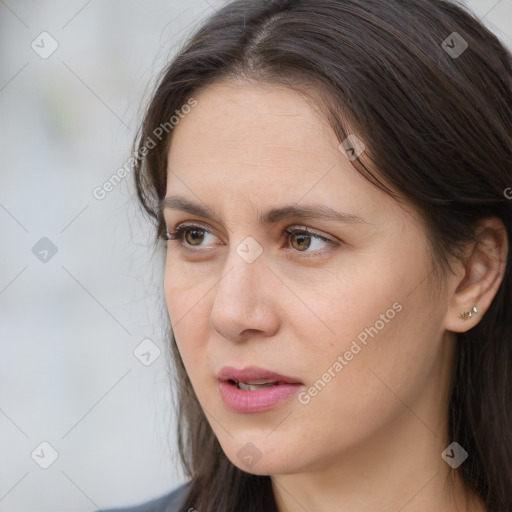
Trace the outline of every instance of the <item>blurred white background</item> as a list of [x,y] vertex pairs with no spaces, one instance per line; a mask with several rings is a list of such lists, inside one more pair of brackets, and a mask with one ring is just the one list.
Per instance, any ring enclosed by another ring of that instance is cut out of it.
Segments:
[[[101,200],[92,195],[130,156],[132,140],[157,74],[199,22],[225,2],[221,0],[109,0],[31,0],[0,0],[0,448],[0,512],[89,512],[98,508],[136,504],[164,494],[185,480],[176,454],[173,407],[166,369],[165,345],[166,311],[161,286],[163,261],[152,249],[153,228],[140,214],[134,195],[131,174]],[[512,0],[476,0],[465,2],[512,48]],[[146,339],[138,352],[133,350]]]

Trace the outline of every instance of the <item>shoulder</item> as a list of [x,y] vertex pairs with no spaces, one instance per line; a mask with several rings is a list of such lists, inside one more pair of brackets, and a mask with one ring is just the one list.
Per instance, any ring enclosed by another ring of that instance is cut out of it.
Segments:
[[189,488],[189,483],[185,483],[171,491],[171,492],[157,498],[144,503],[126,508],[107,509],[100,512],[178,512],[181,505]]

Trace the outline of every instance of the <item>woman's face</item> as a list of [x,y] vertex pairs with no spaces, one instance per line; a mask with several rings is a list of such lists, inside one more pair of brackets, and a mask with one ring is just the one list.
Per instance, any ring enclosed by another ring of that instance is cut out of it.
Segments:
[[[399,435],[405,449],[418,448],[444,421],[453,344],[446,341],[443,325],[448,305],[446,292],[433,302],[428,289],[432,278],[426,236],[417,217],[358,175],[328,124],[301,94],[283,87],[216,83],[195,96],[198,104],[174,127],[169,155],[167,197],[183,199],[169,202],[164,214],[169,233],[187,225],[180,239],[168,241],[164,291],[176,341],[198,400],[227,457],[240,468],[254,474],[298,473],[321,468],[365,450],[369,458],[384,454],[390,437]],[[252,380],[270,370],[296,383],[253,389],[238,389],[218,375],[225,366],[240,370],[258,366],[263,372],[246,377]],[[184,208],[184,201],[196,210]],[[266,214],[277,208],[281,213]]]

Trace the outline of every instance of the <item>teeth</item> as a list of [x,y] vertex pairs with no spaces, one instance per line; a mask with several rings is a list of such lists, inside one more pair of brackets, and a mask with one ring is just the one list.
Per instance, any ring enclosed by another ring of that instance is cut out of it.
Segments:
[[249,381],[245,381],[244,384],[253,385],[258,385],[271,383],[274,381],[270,381],[266,379],[262,378],[262,379],[253,380]]
[[278,385],[278,383],[269,381],[265,379],[260,379],[256,381],[250,381],[246,383],[240,382],[236,382],[236,385],[239,389],[251,391],[262,389]]
[[250,385],[239,382],[237,386],[239,389],[251,391],[263,389],[268,387],[272,387],[277,385],[277,383],[271,383],[260,385]]

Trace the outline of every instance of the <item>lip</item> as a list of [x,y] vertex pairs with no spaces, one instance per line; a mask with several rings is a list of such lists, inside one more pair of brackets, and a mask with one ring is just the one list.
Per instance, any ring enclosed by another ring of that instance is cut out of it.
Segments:
[[[272,371],[253,366],[242,369],[226,366],[221,369],[217,375],[219,382],[218,384],[221,397],[227,407],[235,412],[242,413],[255,413],[267,411],[279,405],[298,393],[304,385],[296,378],[282,375]],[[253,391],[239,389],[229,381],[234,380],[245,382],[259,379],[265,379],[271,381],[278,382],[278,385]]]

